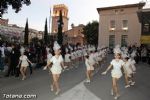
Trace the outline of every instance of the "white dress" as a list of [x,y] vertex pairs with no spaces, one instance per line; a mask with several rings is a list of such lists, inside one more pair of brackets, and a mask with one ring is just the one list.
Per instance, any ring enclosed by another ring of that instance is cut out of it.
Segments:
[[47,56],[47,64],[49,62],[52,57],[52,54],[50,52]]
[[134,59],[129,59],[129,61],[134,72],[136,71],[135,63],[136,63]]
[[89,59],[90,64],[93,66],[95,65],[94,54],[92,54],[94,53],[90,54]]
[[124,63],[124,67],[126,71],[127,76],[130,77],[131,77],[132,72],[133,73],[130,62],[128,61]]
[[114,59],[111,61],[111,65],[113,65],[113,68],[111,72],[112,77],[116,78],[120,78],[122,76],[122,72],[121,69],[124,64],[123,60],[116,61],[118,60]]
[[94,70],[94,67],[91,65],[90,64],[89,59],[85,59],[85,63],[87,71],[88,70]]
[[63,58],[61,54],[57,59],[56,56],[53,56],[50,61],[52,64],[53,62],[51,69],[50,69],[53,75],[54,74],[61,74],[62,69],[61,64],[62,61],[63,63]]
[[29,66],[29,64],[27,60],[28,59],[26,55],[24,55],[20,57],[21,65],[21,67],[25,67]]
[[71,55],[71,60],[74,60],[75,59],[74,52],[72,52]]
[[65,57],[65,62],[71,62],[70,57],[72,56],[70,54],[66,54]]

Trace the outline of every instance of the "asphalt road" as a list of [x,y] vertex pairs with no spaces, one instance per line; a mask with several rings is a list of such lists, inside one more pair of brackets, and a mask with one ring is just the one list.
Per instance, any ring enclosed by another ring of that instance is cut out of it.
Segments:
[[[43,71],[42,69],[38,69],[34,71],[33,75],[28,75],[27,79],[23,81],[22,82],[21,77],[17,78],[13,77],[12,76],[7,78],[3,77],[0,78],[0,100],[13,100],[11,99],[4,99],[4,94],[34,94],[38,96],[34,99],[20,99],[23,100],[113,100],[113,98],[110,94],[111,84],[111,78],[110,73],[103,77],[100,73],[108,66],[110,61],[112,58],[111,54],[105,64],[102,65],[102,67],[99,72],[95,74],[91,83],[89,84],[84,83],[85,78],[86,80],[85,71],[85,66],[83,62],[80,63],[78,68],[76,70],[75,68],[68,71],[63,72],[60,79],[61,91],[60,95],[56,96],[55,96],[54,92],[50,92],[51,75],[49,75],[48,71]],[[121,78],[119,82],[119,87],[121,95],[122,96],[118,99],[121,100],[150,100],[150,66],[146,64],[140,62],[137,66],[136,81],[136,85],[130,88],[125,89],[124,86],[125,86],[124,77]],[[12,99],[15,100],[21,100],[19,99]]]

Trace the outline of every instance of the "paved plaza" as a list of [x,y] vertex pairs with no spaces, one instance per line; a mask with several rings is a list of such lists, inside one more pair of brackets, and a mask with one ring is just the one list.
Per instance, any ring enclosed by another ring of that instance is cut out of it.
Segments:
[[[86,79],[85,72],[85,67],[84,62],[80,63],[78,68],[63,72],[61,76],[60,85],[61,83],[61,93],[57,96],[55,96],[54,92],[51,92],[50,89],[51,78],[48,72],[49,71],[44,71],[41,69],[36,69],[33,74],[34,75],[29,76],[29,74],[25,81],[22,81],[20,77],[18,78],[12,77],[6,78],[1,75],[0,82],[0,100],[5,100],[3,97],[3,94],[36,94],[38,98],[29,100],[113,100],[113,98],[110,94],[111,86],[111,78],[110,73],[105,76],[102,76],[101,73],[107,67],[109,63],[112,58],[112,55],[109,55],[108,59],[105,64],[102,64],[102,68],[98,71],[100,72],[95,73],[92,81],[90,84],[84,83],[85,79]],[[150,66],[144,63],[140,62],[137,66],[136,81],[136,85],[132,87],[125,89],[124,85],[125,87],[124,77],[121,78],[119,82],[119,88],[121,95],[122,96],[118,99],[121,100],[149,100],[150,96],[150,77],[149,79],[150,73]],[[8,99],[6,100],[11,100],[12,99]]]

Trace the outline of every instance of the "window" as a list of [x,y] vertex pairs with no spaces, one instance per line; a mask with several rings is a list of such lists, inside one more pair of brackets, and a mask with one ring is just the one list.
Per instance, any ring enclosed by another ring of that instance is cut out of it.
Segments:
[[55,15],[57,15],[57,9],[55,12]]
[[123,20],[122,23],[122,29],[124,30],[128,30],[128,20]]
[[126,35],[122,35],[121,40],[121,46],[127,46],[127,40],[128,36]]
[[116,14],[118,14],[118,10],[116,8],[115,13]]
[[109,38],[109,46],[110,48],[114,48],[115,44],[115,35],[110,35]]
[[123,12],[124,10],[125,9],[120,9],[120,12]]
[[115,30],[115,20],[111,20],[110,23],[110,30],[113,30],[111,31]]

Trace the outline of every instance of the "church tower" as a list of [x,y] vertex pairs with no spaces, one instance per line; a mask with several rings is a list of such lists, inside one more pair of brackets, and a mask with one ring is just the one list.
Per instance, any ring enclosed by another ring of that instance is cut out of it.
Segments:
[[62,32],[63,31],[64,32],[68,30],[68,19],[69,21],[68,16],[68,10],[67,6],[66,6],[63,4],[57,4],[59,5],[54,5],[53,8],[52,21],[52,33],[55,34],[58,32],[58,22],[57,22],[59,18],[59,14],[61,10],[62,11],[63,23],[64,23],[63,28]]

